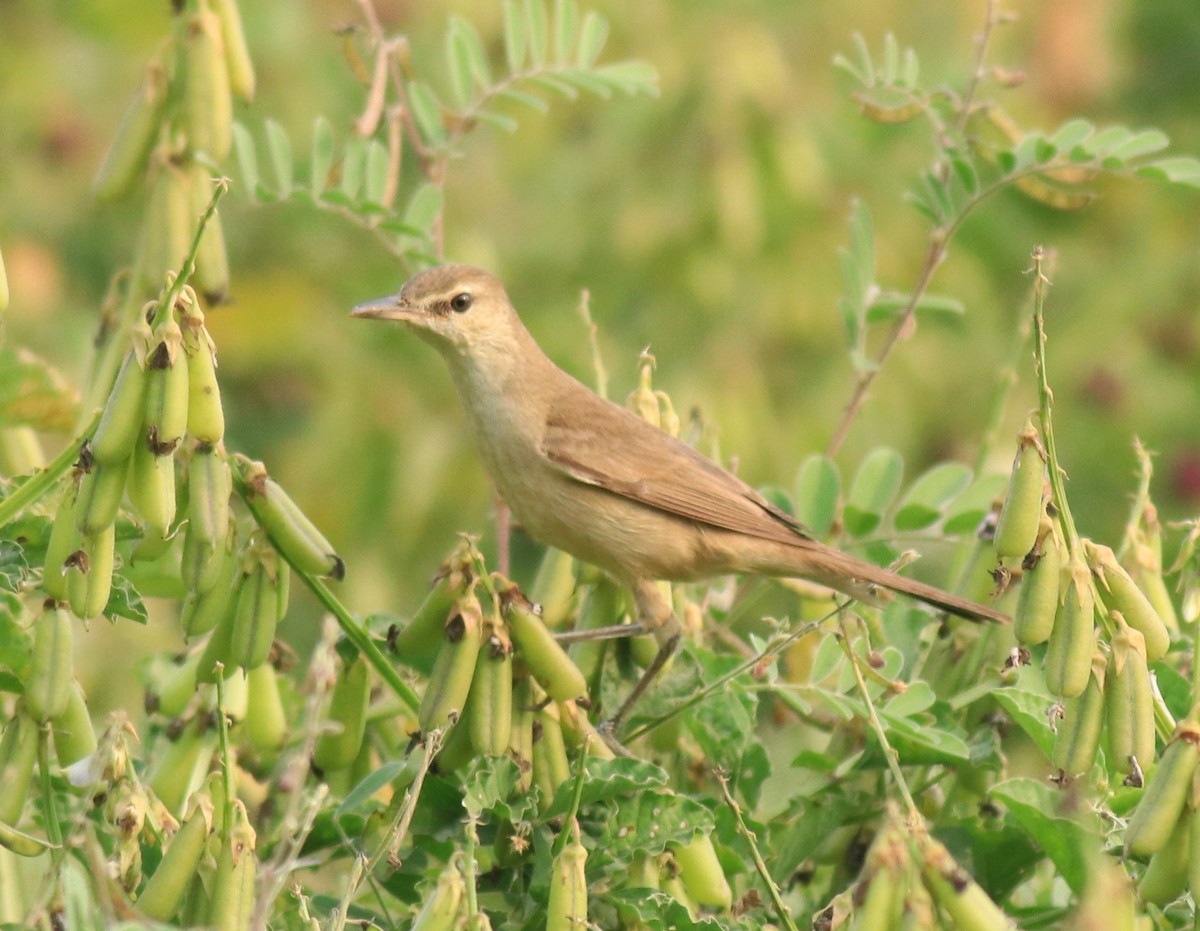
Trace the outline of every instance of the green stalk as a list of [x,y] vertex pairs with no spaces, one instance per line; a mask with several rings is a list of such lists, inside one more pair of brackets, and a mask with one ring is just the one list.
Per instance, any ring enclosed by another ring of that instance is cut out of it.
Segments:
[[64,448],[56,458],[38,473],[18,487],[0,502],[0,529],[15,519],[26,509],[48,492],[78,459],[83,440],[93,434],[101,415],[97,413],[88,425],[71,444]]

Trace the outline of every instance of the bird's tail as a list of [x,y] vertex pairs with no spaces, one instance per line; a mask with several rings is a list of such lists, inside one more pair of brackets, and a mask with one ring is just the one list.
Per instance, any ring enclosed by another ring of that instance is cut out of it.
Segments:
[[786,548],[790,551],[780,565],[772,559],[770,567],[759,565],[758,570],[777,575],[797,575],[823,584],[868,603],[879,602],[879,588],[909,596],[956,615],[977,622],[1011,623],[1011,619],[995,609],[856,558],[806,538],[804,546]]

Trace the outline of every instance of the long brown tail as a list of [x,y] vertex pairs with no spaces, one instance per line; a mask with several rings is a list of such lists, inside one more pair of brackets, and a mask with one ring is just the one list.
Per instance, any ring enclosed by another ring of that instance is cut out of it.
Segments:
[[772,558],[769,570],[760,564],[759,571],[767,571],[777,575],[796,575],[808,578],[850,595],[871,602],[870,593],[863,590],[870,585],[879,586],[894,592],[910,596],[946,611],[973,621],[987,621],[1005,624],[1011,623],[1011,619],[997,610],[856,558],[807,538],[803,546],[787,548],[788,556],[782,565]]

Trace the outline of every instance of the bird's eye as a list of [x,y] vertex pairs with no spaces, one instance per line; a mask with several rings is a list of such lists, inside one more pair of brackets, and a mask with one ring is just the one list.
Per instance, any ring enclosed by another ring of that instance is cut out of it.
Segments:
[[466,292],[461,292],[454,296],[450,302],[451,309],[457,313],[463,313],[467,311],[471,308],[473,302],[473,298],[471,294]]

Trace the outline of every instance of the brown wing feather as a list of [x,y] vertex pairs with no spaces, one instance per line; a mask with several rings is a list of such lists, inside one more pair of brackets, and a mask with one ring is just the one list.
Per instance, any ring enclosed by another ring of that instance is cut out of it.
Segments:
[[555,399],[548,410],[542,448],[547,457],[572,478],[607,490],[654,508],[708,525],[793,545],[809,540],[802,526],[742,481],[691,448],[623,408],[600,398],[579,384],[580,391]]

